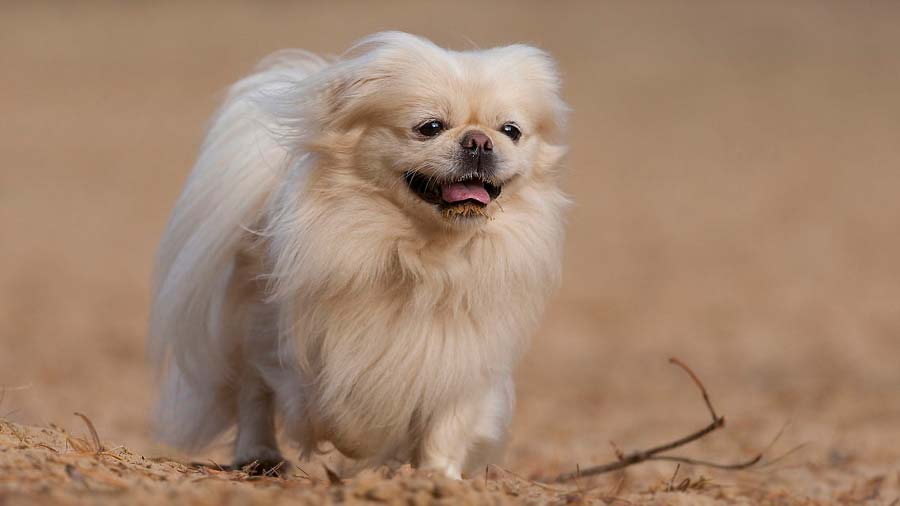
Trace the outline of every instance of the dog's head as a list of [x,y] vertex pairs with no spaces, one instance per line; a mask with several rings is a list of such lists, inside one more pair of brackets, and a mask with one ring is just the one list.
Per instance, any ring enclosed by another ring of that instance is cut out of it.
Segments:
[[403,33],[382,33],[360,42],[335,64],[334,77],[328,85],[320,115],[325,130],[314,149],[342,173],[341,180],[353,179],[356,196],[380,196],[414,219],[456,228],[478,226],[520,204],[526,193],[537,199],[542,188],[555,189],[555,167],[566,150],[554,144],[561,131],[567,108],[559,97],[559,78],[551,57],[534,47],[518,45],[476,51],[458,52],[445,50],[424,39]]

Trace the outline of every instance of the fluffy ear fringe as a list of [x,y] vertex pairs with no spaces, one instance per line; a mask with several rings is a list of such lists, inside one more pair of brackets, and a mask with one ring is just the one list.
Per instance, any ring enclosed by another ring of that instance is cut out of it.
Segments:
[[550,54],[534,46],[517,44],[496,49],[500,51],[514,53],[527,70],[523,78],[533,83],[537,83],[544,93],[544,99],[548,107],[543,116],[549,118],[548,122],[540,126],[542,133],[549,142],[557,142],[564,136],[569,115],[571,110],[561,97],[562,80],[557,62]]
[[[371,116],[380,112],[372,109],[384,101],[368,100],[373,96],[393,93],[391,78],[402,72],[404,66],[436,66],[435,75],[440,75],[440,69],[455,65],[447,52],[428,40],[411,34],[390,31],[375,34],[362,40],[337,58],[323,58],[301,50],[280,51],[266,58],[261,65],[274,81],[268,90],[257,94],[259,106],[276,118],[279,129],[278,135],[287,147],[303,146],[311,132],[318,133],[328,129],[343,130],[352,127],[360,117]],[[500,65],[512,67],[522,80],[537,85],[543,96],[540,102],[547,105],[540,115],[545,120],[536,127],[549,142],[557,142],[564,137],[570,109],[560,96],[561,80],[557,62],[546,52],[533,46],[517,44],[486,50],[499,56]],[[296,79],[298,71],[309,74],[301,80]]]

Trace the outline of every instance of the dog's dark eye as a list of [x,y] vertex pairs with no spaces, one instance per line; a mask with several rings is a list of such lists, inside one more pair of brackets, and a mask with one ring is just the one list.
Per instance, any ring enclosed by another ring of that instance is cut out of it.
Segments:
[[426,137],[433,137],[437,135],[444,130],[444,126],[442,122],[437,120],[430,120],[416,128],[417,132]]
[[514,141],[517,141],[521,136],[521,132],[519,128],[515,124],[511,123],[506,123],[500,129],[503,134],[507,136]]

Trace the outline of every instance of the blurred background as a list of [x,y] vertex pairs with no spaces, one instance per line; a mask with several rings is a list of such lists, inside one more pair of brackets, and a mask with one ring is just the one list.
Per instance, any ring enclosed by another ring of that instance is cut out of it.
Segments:
[[[677,355],[700,373],[729,428],[685,453],[731,461],[764,447],[784,423],[790,423],[774,453],[809,442],[775,478],[816,491],[809,477],[895,465],[900,459],[900,6],[897,2],[517,2],[384,4],[347,2],[272,3],[5,2],[0,9],[0,384],[7,387],[0,415],[25,423],[75,425],[74,410],[90,415],[106,440],[153,452],[147,421],[154,393],[144,346],[153,256],[165,222],[194,159],[207,121],[228,86],[272,50],[291,46],[338,54],[363,35],[387,29],[411,31],[458,50],[527,41],[551,52],[559,61],[572,114],[566,188],[576,202],[569,220],[564,286],[554,300],[518,376],[520,400],[507,464],[525,474],[611,459],[610,439],[626,450],[668,440],[708,423],[706,412],[691,382],[666,359]],[[637,473],[672,472],[651,466]]]

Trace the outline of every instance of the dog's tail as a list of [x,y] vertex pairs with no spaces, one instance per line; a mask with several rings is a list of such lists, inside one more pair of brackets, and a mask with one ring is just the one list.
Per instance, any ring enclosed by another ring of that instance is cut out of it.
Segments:
[[233,383],[234,359],[244,321],[229,305],[229,292],[233,289],[236,255],[257,227],[267,199],[273,188],[289,169],[292,153],[276,114],[281,97],[293,95],[302,82],[329,63],[303,51],[278,52],[263,62],[264,68],[233,86],[224,104],[213,119],[195,165],[166,228],[158,254],[150,327],[149,350],[162,375],[162,389],[157,418],[158,436],[165,442],[189,450],[204,447],[230,426],[234,418]]

